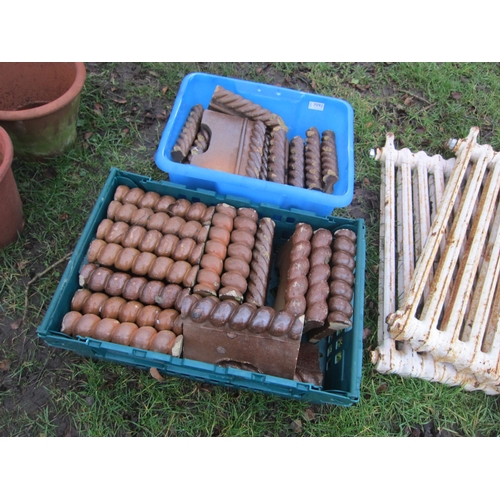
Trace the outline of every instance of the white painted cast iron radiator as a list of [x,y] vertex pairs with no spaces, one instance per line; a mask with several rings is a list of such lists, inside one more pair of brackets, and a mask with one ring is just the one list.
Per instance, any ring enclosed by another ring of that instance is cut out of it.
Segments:
[[454,147],[455,158],[446,161],[440,155],[428,156],[425,152],[411,153],[410,149],[395,150],[393,134],[388,133],[384,148],[377,150],[376,159],[382,163],[380,247],[379,316],[378,347],[372,352],[372,360],[379,372],[415,377],[451,385],[461,385],[467,390],[482,390],[488,394],[500,394],[500,281],[500,209],[499,202],[500,180],[500,156],[488,145],[477,145],[478,128],[473,127],[466,139],[459,140]]

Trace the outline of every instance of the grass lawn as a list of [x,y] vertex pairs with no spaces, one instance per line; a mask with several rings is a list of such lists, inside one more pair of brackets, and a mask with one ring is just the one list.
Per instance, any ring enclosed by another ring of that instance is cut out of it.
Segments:
[[[376,373],[370,361],[370,352],[377,344],[378,247],[380,165],[369,157],[370,148],[384,146],[386,132],[394,132],[398,149],[403,147],[451,156],[443,145],[450,137],[466,137],[471,126],[481,127],[480,143],[490,143],[496,152],[500,150],[500,65],[493,63],[171,63],[89,63],[79,114],[77,143],[70,152],[50,162],[14,161],[13,170],[24,206],[27,226],[19,241],[0,252],[0,436],[437,436],[500,436],[499,398],[444,385]],[[145,371],[80,357],[72,353],[49,347],[37,338],[35,330],[41,322],[66,263],[49,268],[72,251],[112,166],[161,180],[166,176],[155,166],[153,157],[183,77],[193,70],[251,80],[349,100],[355,112],[355,198],[350,208],[334,210],[334,215],[365,218],[367,233],[364,358],[360,402],[349,408],[326,405],[316,405],[170,377],[161,382]],[[28,290],[28,309],[24,308],[27,284],[34,279]]]

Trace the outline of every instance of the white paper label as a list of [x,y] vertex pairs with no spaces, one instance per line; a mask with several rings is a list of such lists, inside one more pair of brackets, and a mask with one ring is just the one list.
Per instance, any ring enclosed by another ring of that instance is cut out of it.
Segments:
[[310,110],[311,109],[317,110],[319,111],[323,111],[324,107],[324,103],[310,101],[308,106]]

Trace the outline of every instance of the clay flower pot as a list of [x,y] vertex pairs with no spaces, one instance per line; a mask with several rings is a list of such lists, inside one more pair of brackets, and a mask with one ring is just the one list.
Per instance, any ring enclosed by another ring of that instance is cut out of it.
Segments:
[[86,71],[83,63],[43,62],[30,63],[2,62],[0,66],[0,124],[9,134],[13,143],[16,156],[37,159],[60,155],[74,143],[76,136],[76,125],[81,91],[86,77]]
[[13,156],[13,147],[9,136],[4,129],[0,127],[0,248],[3,248],[16,240],[19,233],[24,229],[24,219],[21,201],[11,167]]

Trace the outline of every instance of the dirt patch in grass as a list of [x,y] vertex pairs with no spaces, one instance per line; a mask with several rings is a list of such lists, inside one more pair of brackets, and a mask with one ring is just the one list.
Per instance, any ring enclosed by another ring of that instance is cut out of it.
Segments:
[[38,436],[46,434],[42,421],[45,414],[47,419],[46,425],[50,435],[63,436],[76,436],[71,414],[57,414],[52,399],[52,392],[55,387],[60,392],[75,390],[79,382],[71,376],[71,354],[50,348],[37,337],[35,326],[24,330],[19,320],[2,316],[0,323],[0,436]]
[[441,429],[437,428],[433,421],[425,424],[414,427],[407,429],[407,436],[410,437],[455,437],[459,435],[454,429],[449,430],[447,429]]
[[[121,63],[111,69],[107,78],[99,78],[95,84],[97,93],[118,106],[127,117],[126,121],[137,127],[141,138],[141,145],[145,147],[145,151],[141,153],[145,159],[153,160],[158,144],[158,140],[168,119],[173,100],[162,94],[156,97],[144,97],[138,94],[131,95],[130,86],[138,88],[142,86],[164,88],[161,81],[155,73],[145,70],[141,65],[133,63]],[[102,63],[86,63],[87,72],[98,74],[102,72]],[[96,101],[96,112],[99,111],[100,102]],[[130,132],[125,126],[122,133],[126,134]],[[94,133],[89,130],[84,135]]]
[[361,218],[366,221],[370,221],[374,215],[378,218],[379,216],[379,209],[380,201],[379,194],[364,187],[362,183],[355,183],[354,190],[354,194],[352,202],[346,210],[351,218]]

